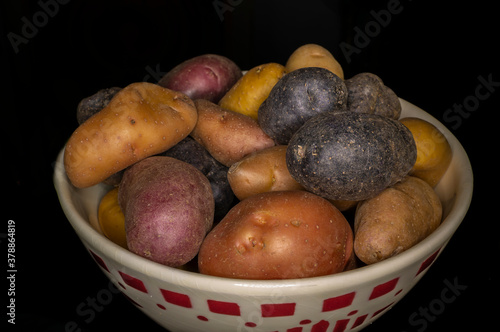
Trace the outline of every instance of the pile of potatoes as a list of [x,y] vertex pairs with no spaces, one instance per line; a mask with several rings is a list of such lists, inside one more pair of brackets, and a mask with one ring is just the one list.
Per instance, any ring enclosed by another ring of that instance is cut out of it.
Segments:
[[98,214],[101,230],[113,242],[145,258],[172,267],[194,266],[201,273],[223,277],[257,279],[282,279],[312,277],[336,273],[384,260],[412,247],[436,229],[442,220],[442,207],[434,189],[451,161],[452,151],[446,139],[432,124],[417,118],[400,119],[401,105],[397,96],[379,77],[365,72],[345,80],[342,69],[331,53],[319,45],[307,44],[293,52],[285,65],[274,63],[262,64],[244,72],[229,58],[213,54],[201,55],[177,65],[156,84],[141,82],[133,83],[123,88],[114,87],[102,90],[80,102],[76,111],[79,125],[65,145],[64,162],[67,175],[74,187],[85,188],[102,182],[114,186],[100,201]]

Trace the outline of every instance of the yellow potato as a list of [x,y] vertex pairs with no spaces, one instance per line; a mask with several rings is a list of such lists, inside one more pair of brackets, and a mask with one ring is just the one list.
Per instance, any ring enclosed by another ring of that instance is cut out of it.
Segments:
[[422,179],[429,183],[432,187],[436,186],[446,171],[452,159],[452,152],[451,147],[445,136],[432,124],[420,118],[406,118],[399,120],[412,132],[417,149],[417,160],[409,174]]
[[286,64],[286,71],[290,72],[297,69],[307,67],[321,67],[329,70],[342,79],[344,79],[344,75],[343,70],[340,64],[328,50],[321,46],[316,44],[305,44],[294,51],[290,56]]
[[218,103],[222,108],[249,116],[256,120],[259,107],[268,96],[271,90],[278,81],[285,73],[285,67],[277,63],[267,63],[250,69],[244,76],[240,78],[234,86],[230,89]]
[[80,188],[92,186],[104,180],[115,173],[146,157],[160,153],[175,145],[189,134],[193,129],[197,121],[197,112],[193,101],[184,94],[167,89],[151,83],[142,82],[129,85],[116,94],[106,107],[81,124],[72,134],[65,147],[64,164],[67,175],[73,185]]
[[408,176],[393,186],[385,189],[377,196],[359,203],[355,212],[354,229],[355,235],[354,248],[356,256],[366,264],[372,264],[394,256],[412,247],[433,232],[441,224],[442,212],[442,205],[437,195],[428,183],[416,177]]
[[99,224],[105,236],[113,242],[124,248],[127,248],[126,234],[125,229],[125,218],[118,202],[118,186],[112,189],[101,199],[98,210],[98,218]]
[[286,145],[280,145],[258,151],[247,156],[238,162],[234,163],[229,169],[227,176],[230,185],[236,197],[241,200],[246,198],[255,194],[271,191],[303,190],[303,187],[291,177],[286,164]]

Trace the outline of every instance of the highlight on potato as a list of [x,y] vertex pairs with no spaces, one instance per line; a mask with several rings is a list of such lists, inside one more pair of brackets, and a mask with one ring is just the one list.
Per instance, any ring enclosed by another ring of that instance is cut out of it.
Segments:
[[243,73],[235,62],[221,55],[204,54],[174,65],[158,84],[135,82],[123,88],[115,87],[100,90],[80,102],[77,107],[78,125],[65,146],[64,163],[66,174],[74,187],[83,188],[105,182],[113,187],[102,199],[99,206],[98,221],[103,234],[118,245],[144,258],[175,268],[195,267],[196,272],[231,278],[266,279],[304,278],[339,273],[390,258],[414,246],[432,233],[441,224],[442,208],[434,188],[448,168],[453,153],[446,137],[427,121],[415,118],[400,119],[401,103],[395,92],[373,73],[362,73],[346,78],[340,65],[329,51],[317,44],[306,44],[296,49],[284,64],[272,62],[258,65]]

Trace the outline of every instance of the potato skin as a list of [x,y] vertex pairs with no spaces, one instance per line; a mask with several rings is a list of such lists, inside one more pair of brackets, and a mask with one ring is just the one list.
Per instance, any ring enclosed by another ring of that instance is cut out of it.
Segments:
[[242,72],[238,65],[228,58],[217,54],[204,54],[187,60],[179,64],[162,77],[158,83],[160,86],[177,91],[182,92],[192,99],[205,99],[217,103],[226,93],[242,76]]
[[222,98],[218,103],[222,108],[246,115],[257,120],[259,107],[268,96],[273,87],[286,73],[284,65],[276,63],[267,63],[255,67],[251,69],[242,77],[234,85]]
[[332,274],[343,271],[352,254],[352,230],[341,212],[327,201],[311,193],[303,191],[283,191],[279,192],[270,192],[254,195],[238,203],[226,216],[207,236],[201,247],[198,257],[199,269],[201,273],[223,277],[251,279],[284,279],[309,277]]
[[165,265],[175,267],[185,264],[195,257],[205,236],[212,226],[214,215],[214,201],[209,181],[198,169],[191,165],[173,158],[161,156],[153,156],[140,161],[126,170],[118,190],[118,200],[125,216],[125,228],[129,250],[143,257]]
[[281,145],[261,150],[246,156],[241,160],[233,164],[228,170],[227,177],[232,190],[238,199],[241,200],[258,193],[273,191],[296,190],[301,190],[304,188],[299,183],[292,178],[286,165],[286,152],[287,146]]
[[416,144],[417,152],[417,159],[410,173],[410,175],[423,179],[433,187],[437,185],[448,168],[452,158],[453,153],[450,144],[444,135],[432,124],[420,118],[405,118],[400,120],[412,133]]
[[343,200],[358,201],[372,197],[387,187],[399,181],[408,174],[416,160],[416,147],[411,132],[398,121],[375,114],[354,113],[349,111],[324,112],[308,120],[294,135],[290,141],[287,151],[287,166],[293,178],[308,190],[320,196],[333,200]]
[[233,203],[235,196],[228,181],[228,168],[214,159],[206,149],[192,138],[189,135],[176,145],[163,153],[162,155],[174,158],[188,163],[194,166],[204,174],[210,182],[215,202],[215,221],[220,221],[229,210]]
[[277,144],[286,145],[294,133],[309,119],[315,115],[326,111],[341,110],[345,109],[347,104],[347,89],[343,81],[337,76],[325,68],[310,67],[298,69],[284,76],[272,89],[268,97],[261,105],[258,112],[258,121],[263,131],[275,140]]
[[127,246],[125,228],[125,218],[118,201],[118,187],[115,187],[103,196],[98,207],[98,221],[102,231],[106,237],[115,243],[126,249],[127,249]]
[[65,169],[69,179],[74,186],[82,188],[94,185],[104,180],[115,173],[146,157],[160,153],[179,142],[192,131],[197,121],[197,112],[193,101],[182,93],[163,88],[155,84],[143,82],[131,84],[118,92],[106,107],[79,126],[73,133],[66,144],[64,158]]
[[113,87],[100,90],[94,94],[81,100],[78,105],[76,115],[78,124],[82,124],[84,122],[93,115],[101,110],[108,105],[111,100],[121,89],[120,87]]
[[344,78],[344,75],[342,67],[330,52],[322,46],[315,44],[305,44],[296,49],[287,60],[286,67],[287,72],[291,72],[297,69],[307,67],[321,67],[329,70],[342,79]]
[[222,164],[228,167],[250,153],[270,147],[275,145],[274,141],[266,134],[262,130],[258,125],[257,121],[245,115],[223,109],[219,106],[206,100],[195,100],[195,104],[198,112],[198,121],[194,129],[190,135],[199,143],[218,161]]
[[442,216],[442,208],[441,203],[437,195],[429,184],[419,178],[408,176],[405,179],[386,189],[376,196],[359,204],[356,211],[354,224],[355,236],[354,247],[355,253],[360,260],[367,264],[372,264],[394,256],[412,247],[430,234],[439,226]]
[[350,111],[361,113],[377,114],[398,120],[401,114],[402,108],[399,99],[392,89],[384,85],[383,81],[377,75],[370,73],[360,73],[345,81],[348,93],[347,106]]

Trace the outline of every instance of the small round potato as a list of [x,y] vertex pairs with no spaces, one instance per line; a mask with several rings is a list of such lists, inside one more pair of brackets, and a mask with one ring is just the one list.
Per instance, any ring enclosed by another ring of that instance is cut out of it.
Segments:
[[285,66],[287,73],[297,69],[307,67],[321,67],[329,70],[342,79],[344,78],[343,70],[340,64],[328,50],[321,46],[316,44],[306,44],[296,49],[290,56]]

